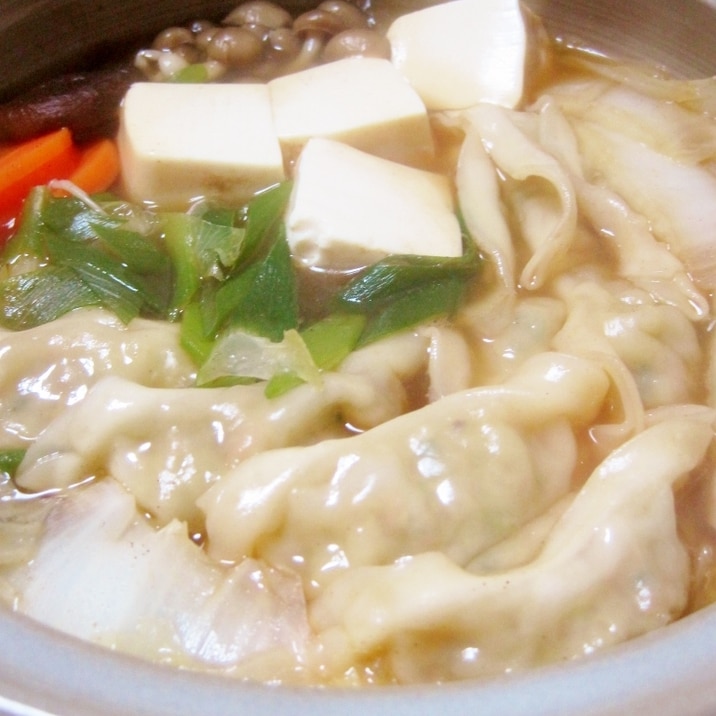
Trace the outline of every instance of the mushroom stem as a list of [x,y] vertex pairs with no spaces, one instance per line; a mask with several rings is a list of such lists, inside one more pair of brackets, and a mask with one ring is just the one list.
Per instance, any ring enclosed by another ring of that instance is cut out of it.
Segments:
[[325,34],[319,31],[312,30],[305,33],[300,51],[297,56],[286,65],[282,66],[282,73],[287,74],[306,69],[319,62],[325,44],[326,38]]

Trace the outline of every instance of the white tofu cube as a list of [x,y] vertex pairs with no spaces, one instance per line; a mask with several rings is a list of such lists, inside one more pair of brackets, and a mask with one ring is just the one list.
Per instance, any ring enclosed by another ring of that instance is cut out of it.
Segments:
[[430,111],[466,108],[482,101],[514,108],[522,98],[525,79],[525,64],[528,48],[528,27],[519,0],[453,0],[400,16],[392,23],[387,34],[391,47],[393,64],[415,88]]
[[347,58],[275,79],[269,83],[277,132],[285,154],[293,160],[311,137],[330,138],[384,158],[414,166],[426,166],[434,156],[433,138],[426,109],[418,95],[388,60],[373,58]]
[[317,138],[307,142],[297,164],[295,182],[286,216],[287,238],[294,256],[306,266],[348,268],[361,266],[391,254],[409,254],[453,257],[462,255],[461,231],[454,209],[454,200],[447,177],[379,158],[333,140]]
[[261,84],[216,84],[198,85],[163,83],[135,83],[127,92],[121,110],[119,141],[123,180],[126,190],[132,200],[151,202],[165,209],[184,209],[193,198],[202,197],[227,205],[244,203],[258,190],[285,179],[282,153],[274,130],[268,88]]

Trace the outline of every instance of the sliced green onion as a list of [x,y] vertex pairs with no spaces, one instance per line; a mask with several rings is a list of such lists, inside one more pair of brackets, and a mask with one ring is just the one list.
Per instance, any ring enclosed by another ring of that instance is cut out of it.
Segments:
[[268,338],[274,341],[281,340],[284,332],[298,327],[299,318],[296,280],[289,248],[285,236],[284,226],[281,222],[277,227],[278,234],[271,248],[264,258],[252,264],[242,273],[223,284],[216,295],[219,316],[229,320],[232,325]]
[[106,249],[131,270],[139,274],[152,274],[165,275],[169,279],[169,260],[167,255],[149,238],[135,231],[125,229],[120,226],[112,226],[107,222],[100,222],[93,217],[89,223],[96,236],[100,238]]
[[242,225],[246,221],[245,210],[239,211],[224,207],[218,207],[209,205],[205,205],[200,214],[200,218],[205,221],[222,226],[232,227]]
[[350,282],[336,297],[334,302],[337,312],[355,312],[369,317],[366,327],[357,344],[362,345],[436,317],[453,313],[462,301],[470,283],[478,273],[481,266],[481,259],[473,241],[463,232],[464,255],[457,257],[436,257],[405,255],[394,255],[376,263]]
[[68,241],[51,235],[46,242],[49,256],[54,265],[69,268],[76,272],[100,299],[103,305],[114,312],[122,321],[127,322],[137,316],[145,302],[151,305],[156,302],[147,287],[143,286],[139,278],[126,268],[120,261],[105,254],[88,243],[76,241]]
[[[187,256],[199,278],[210,277],[221,279],[227,270],[234,266],[240,255],[244,238],[244,230],[235,226],[211,221],[204,217],[185,214],[172,213],[163,215],[163,226],[168,249],[177,250],[176,244],[181,242],[189,252]],[[210,214],[218,218],[219,214]]]
[[267,380],[267,394],[277,395],[306,380],[315,381],[321,370],[334,370],[355,348],[424,321],[455,312],[482,265],[477,249],[462,227],[464,251],[462,257],[391,256],[369,267],[329,301],[327,315],[301,332],[297,280],[283,220],[292,185],[288,181],[268,188],[239,209],[197,205],[188,213],[152,213],[111,196],[55,198],[46,187],[33,190],[26,201],[21,223],[3,256],[7,264],[20,256],[32,257],[41,268],[0,282],[0,324],[16,329],[26,328],[55,319],[76,307],[102,305],[126,322],[139,315],[181,320],[180,342],[200,367],[199,384],[258,380]]
[[190,64],[175,73],[170,79],[171,82],[192,84],[193,83],[205,83],[209,81],[209,73],[207,67],[202,63],[198,63],[194,64]]
[[21,330],[38,326],[57,319],[66,313],[77,308],[100,305],[100,299],[73,270],[65,267],[47,266],[31,272],[11,277],[0,284],[0,321],[4,327],[13,330]]
[[281,396],[306,382],[298,375],[291,371],[285,371],[273,375],[267,382],[264,391],[265,396],[270,399],[273,399]]
[[[169,287],[171,283],[171,265],[168,258],[152,237],[143,235],[128,227],[133,223],[139,225],[138,212],[129,205],[119,203],[112,197],[112,208],[117,214],[107,212],[95,200],[87,201],[74,197],[53,197],[47,187],[34,189],[29,196],[21,227],[5,252],[4,259],[10,262],[18,255],[31,255],[48,266],[21,278],[17,276],[2,284],[4,324],[20,329],[53,320],[69,310],[89,305],[102,305],[116,313],[121,320],[128,321],[140,314],[164,317],[167,311]],[[22,285],[36,301],[41,290],[48,290],[48,299],[40,300],[36,308],[26,308],[27,301],[19,298],[17,292]]]
[[14,235],[7,244],[3,252],[2,259],[3,263],[11,263],[18,257],[24,255],[39,257],[43,255],[43,240],[47,232],[42,218],[47,202],[51,196],[50,192],[44,187],[36,187],[30,191],[24,203],[18,224],[18,229]]
[[297,328],[299,322],[297,284],[282,218],[291,187],[286,183],[274,187],[256,196],[248,205],[245,229],[239,255],[230,275],[225,281],[205,280],[199,295],[204,334],[208,336],[218,334],[230,326],[277,341],[281,341],[285,331]]
[[351,281],[337,297],[336,304],[347,310],[357,310],[367,313],[374,313],[393,301],[395,297],[406,291],[440,281],[458,278],[464,281],[473,278],[482,263],[471,239],[464,238],[464,254],[459,257],[434,257],[414,255],[393,255],[372,265],[363,273]]
[[390,303],[385,304],[382,309],[369,318],[365,329],[357,343],[358,348],[397,332],[420,324],[437,317],[451,314],[457,309],[465,293],[465,283],[460,277],[451,277],[432,284],[414,286],[395,295]]
[[338,367],[347,356],[354,350],[364,330],[366,323],[366,319],[363,315],[351,314],[333,314],[313,324],[300,333],[317,366],[323,370],[332,370]]
[[254,259],[256,252],[265,251],[272,244],[279,226],[283,224],[283,215],[289,199],[292,187],[292,182],[284,182],[268,189],[256,195],[251,201],[248,206],[246,222],[246,236],[242,251],[241,260],[249,261]]
[[163,216],[163,228],[165,239],[165,244],[173,264],[174,272],[174,284],[171,304],[174,311],[180,311],[186,308],[201,286],[201,277],[196,265],[192,242],[188,237],[189,219],[186,215],[172,213]]
[[202,365],[208,358],[214,346],[215,342],[214,336],[207,336],[204,331],[204,324],[201,313],[201,306],[197,303],[190,303],[184,310],[181,317],[180,336],[180,340],[181,344],[197,365]]

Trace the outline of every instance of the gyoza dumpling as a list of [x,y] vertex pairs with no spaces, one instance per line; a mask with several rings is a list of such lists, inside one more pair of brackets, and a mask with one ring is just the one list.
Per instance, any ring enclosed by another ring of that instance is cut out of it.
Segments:
[[314,594],[340,572],[364,565],[389,564],[405,555],[434,550],[442,551],[458,564],[465,564],[482,550],[499,541],[542,512],[570,490],[578,458],[577,435],[600,412],[609,384],[605,372],[594,362],[555,353],[543,353],[526,361],[520,371],[503,384],[455,393],[357,436],[299,448],[266,451],[249,459],[219,481],[199,501],[205,512],[210,554],[219,560],[239,560],[254,556],[299,572],[309,593]]
[[709,421],[677,418],[651,427],[612,453],[593,474],[550,533],[543,549],[531,563],[502,573],[476,574],[464,570],[444,553],[432,552],[407,556],[390,565],[352,569],[340,574],[309,607],[310,621],[328,647],[322,658],[338,673],[350,664],[379,662],[401,683],[474,677],[574,658],[660,627],[680,615],[686,606],[689,584],[689,558],[678,538],[671,485],[698,465],[713,437]]

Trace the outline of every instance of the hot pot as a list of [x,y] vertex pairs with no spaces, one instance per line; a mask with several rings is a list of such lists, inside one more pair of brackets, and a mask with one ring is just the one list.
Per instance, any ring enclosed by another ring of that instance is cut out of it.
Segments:
[[[492,714],[621,714],[654,713],[683,716],[716,713],[716,682],[713,678],[713,645],[716,641],[716,605],[692,615],[664,629],[579,662],[553,666],[485,682],[358,691],[310,690],[239,683],[221,678],[167,669],[81,642],[3,610],[0,619],[0,714],[55,714],[65,716],[180,716],[184,714],[275,714],[382,713],[400,716],[445,712]],[[236,4],[229,0],[187,0],[180,5],[172,0],[127,0],[120,6],[100,0],[5,0],[0,3],[0,96],[6,97],[61,70],[103,62],[119,49],[176,21],[209,14],[219,16]],[[569,42],[623,57],[641,59],[665,65],[678,76],[703,76],[716,74],[716,10],[700,0],[667,3],[651,0],[525,0],[552,32]],[[287,8],[300,9],[305,0],[287,0]],[[401,0],[406,9],[418,4]]]

